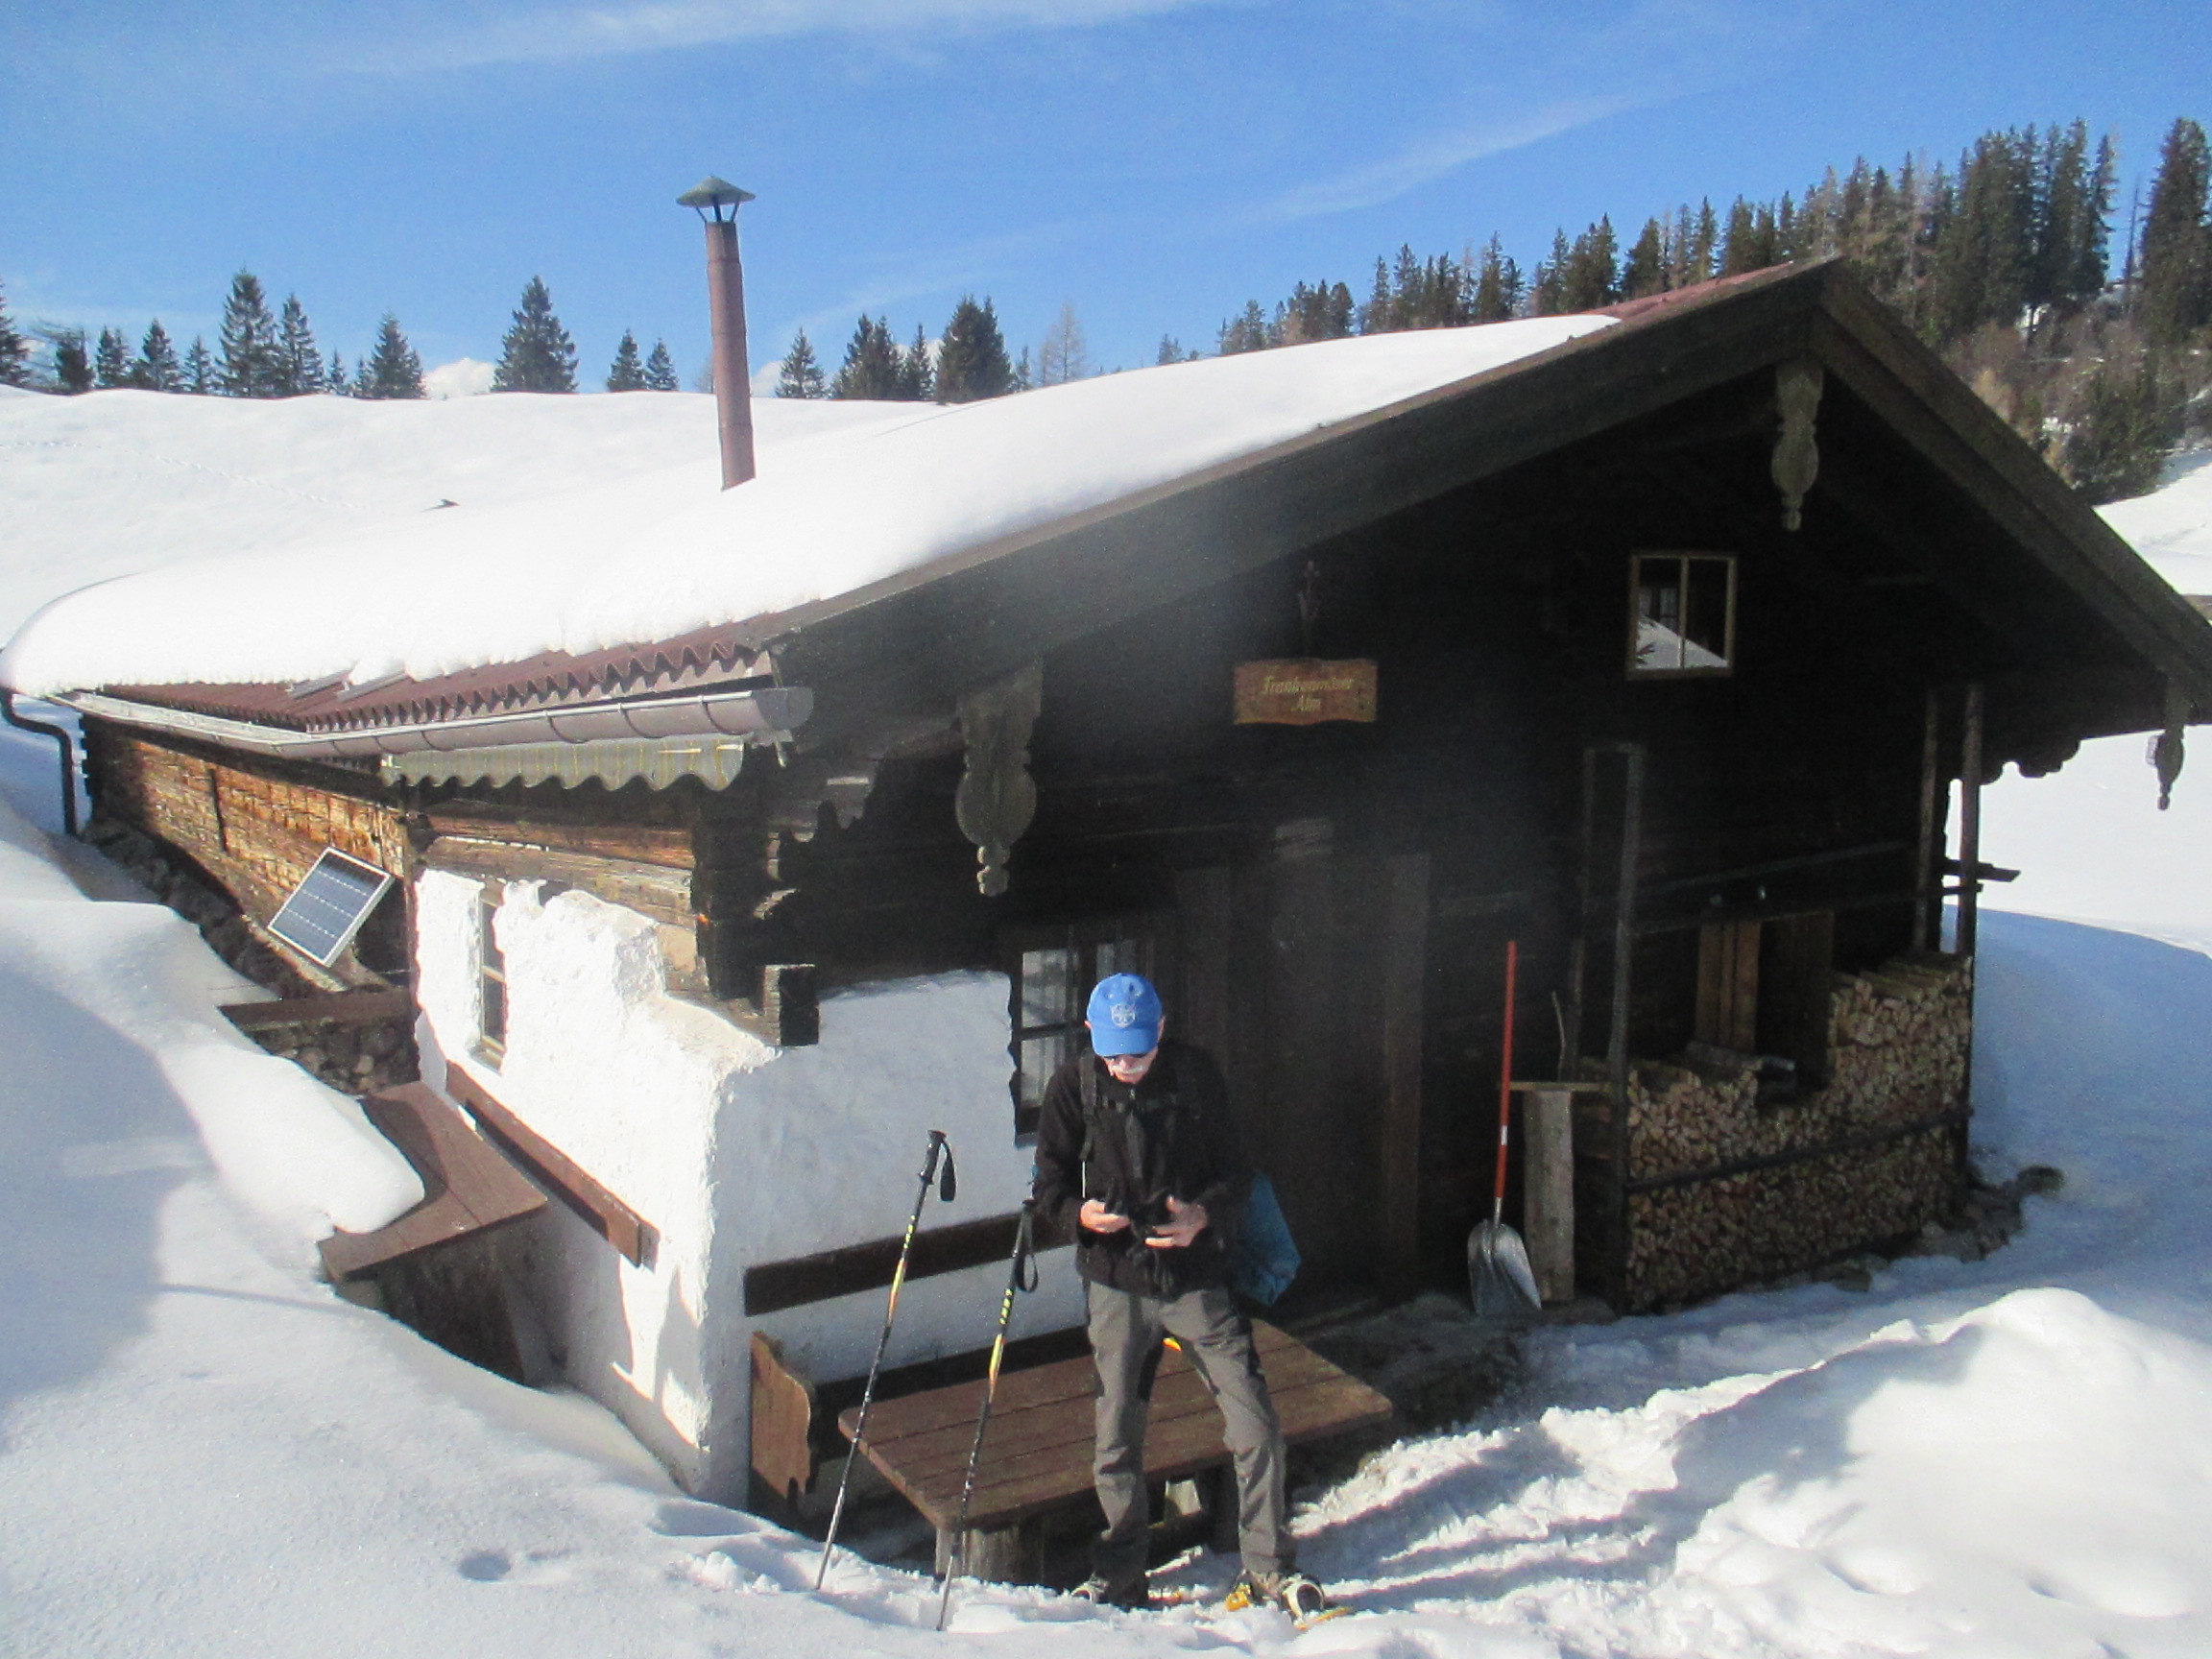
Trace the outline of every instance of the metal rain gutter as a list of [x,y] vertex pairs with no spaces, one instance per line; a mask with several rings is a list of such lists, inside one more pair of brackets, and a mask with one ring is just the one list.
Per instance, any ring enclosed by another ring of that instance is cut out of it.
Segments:
[[73,837],[78,833],[77,780],[74,748],[69,732],[64,728],[22,714],[16,706],[17,692],[0,685],[0,715],[8,726],[55,739],[60,749],[61,810],[65,833]]
[[532,744],[727,737],[766,744],[785,738],[812,714],[813,693],[807,686],[770,686],[751,690],[652,698],[370,728],[332,733],[316,733],[170,709],[92,692],[75,692],[48,699],[99,718],[173,733],[252,753],[296,759],[349,759]]

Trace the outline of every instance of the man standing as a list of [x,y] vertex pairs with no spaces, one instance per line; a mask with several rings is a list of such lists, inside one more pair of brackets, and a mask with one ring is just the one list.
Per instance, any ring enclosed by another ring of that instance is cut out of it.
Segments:
[[1305,1618],[1328,1605],[1320,1585],[1294,1571],[1286,1519],[1286,1459],[1281,1430],[1244,1317],[1228,1289],[1226,1236],[1239,1219],[1252,1176],[1240,1154],[1219,1070],[1202,1049],[1164,1038],[1165,1017],[1155,987],[1140,975],[1116,974],[1094,987],[1086,1013],[1093,1053],[1072,1056],[1050,1079],[1042,1104],[1035,1193],[1039,1211],[1077,1239],[1076,1260],[1086,1288],[1089,1334],[1098,1375],[1094,1479],[1107,1527],[1094,1546],[1094,1574],[1076,1595],[1128,1608],[1148,1603],[1143,1439],[1150,1394],[1165,1337],[1172,1336],[1192,1360],[1221,1409],[1236,1473],[1244,1593]]

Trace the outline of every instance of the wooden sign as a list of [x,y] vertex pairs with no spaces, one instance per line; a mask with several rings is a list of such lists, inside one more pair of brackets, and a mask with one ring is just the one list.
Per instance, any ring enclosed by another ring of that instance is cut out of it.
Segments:
[[1377,663],[1371,660],[1264,660],[1238,664],[1235,671],[1235,723],[1307,725],[1332,721],[1374,722],[1377,709]]

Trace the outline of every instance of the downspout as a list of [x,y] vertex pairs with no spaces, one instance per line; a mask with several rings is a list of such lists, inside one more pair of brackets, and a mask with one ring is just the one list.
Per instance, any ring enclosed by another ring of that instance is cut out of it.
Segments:
[[62,820],[65,831],[72,839],[78,834],[77,776],[74,747],[68,731],[61,726],[31,718],[18,712],[15,707],[16,692],[0,686],[0,715],[8,725],[23,731],[54,738],[58,743],[60,754]]

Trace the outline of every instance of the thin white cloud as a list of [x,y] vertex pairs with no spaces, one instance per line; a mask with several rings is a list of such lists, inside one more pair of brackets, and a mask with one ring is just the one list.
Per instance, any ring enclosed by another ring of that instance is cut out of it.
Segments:
[[1530,72],[1522,84],[1579,84],[1580,90],[1538,103],[1532,96],[1499,93],[1500,107],[1479,121],[1442,128],[1389,156],[1295,185],[1245,214],[1231,217],[1232,228],[1251,228],[1365,208],[1393,201],[1475,162],[1521,149],[1633,109],[1657,106],[1761,72],[1808,32],[1824,0],[1643,0],[1601,27],[1575,32],[1554,28],[1549,19],[1523,20],[1540,38],[1520,43],[1528,51]]
[[1514,118],[1431,135],[1393,156],[1324,179],[1302,183],[1252,211],[1244,224],[1273,224],[1364,208],[1392,201],[1476,161],[1514,151],[1632,108],[1640,101],[1624,94],[1566,99]]
[[919,29],[1019,30],[1090,27],[1238,0],[632,0],[611,4],[533,10],[464,23],[372,58],[367,65],[377,70],[461,69],[504,63],[564,61],[818,34],[907,34]]

